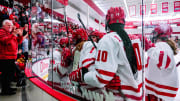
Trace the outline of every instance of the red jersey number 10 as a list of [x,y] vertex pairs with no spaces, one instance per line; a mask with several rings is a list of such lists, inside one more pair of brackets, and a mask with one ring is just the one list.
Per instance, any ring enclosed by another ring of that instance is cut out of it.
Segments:
[[99,50],[98,53],[97,61],[107,62],[105,61],[107,61],[107,57],[108,53],[107,51],[103,51]]

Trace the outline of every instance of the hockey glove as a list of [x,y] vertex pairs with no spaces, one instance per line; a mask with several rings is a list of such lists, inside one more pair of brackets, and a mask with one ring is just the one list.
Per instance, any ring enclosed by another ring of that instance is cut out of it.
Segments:
[[83,67],[82,67],[78,69],[73,71],[69,74],[69,78],[71,81],[82,82],[84,81],[83,77],[84,79],[84,74],[88,72],[88,69]]

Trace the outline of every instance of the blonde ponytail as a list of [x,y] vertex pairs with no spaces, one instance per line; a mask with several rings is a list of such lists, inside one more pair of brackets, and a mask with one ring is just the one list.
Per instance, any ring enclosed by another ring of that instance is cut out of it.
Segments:
[[177,49],[178,49],[176,44],[174,40],[169,39],[166,41],[169,46],[170,46],[173,51],[174,55],[178,54],[177,53]]

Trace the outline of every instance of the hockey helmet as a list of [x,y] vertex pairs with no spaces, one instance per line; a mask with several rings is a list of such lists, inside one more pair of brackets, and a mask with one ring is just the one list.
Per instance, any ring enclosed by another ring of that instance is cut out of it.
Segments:
[[76,29],[75,32],[74,31],[72,35],[73,39],[74,40],[79,42],[88,40],[88,37],[85,30],[81,28],[80,29]]
[[62,37],[60,40],[59,44],[61,48],[63,48],[67,46],[68,44],[68,37]]
[[153,32],[153,41],[159,39],[165,40],[171,37],[172,31],[173,31],[171,26],[166,24],[162,24],[164,25],[160,25],[156,26]]
[[93,31],[91,34],[90,32],[90,36],[94,36],[98,37],[100,32],[96,30],[97,31]]
[[96,36],[96,37],[98,41],[106,34],[101,32],[100,32],[96,30],[96,31],[93,32],[89,35],[92,36]]
[[108,11],[106,17],[106,26],[114,23],[118,23],[125,24],[125,15],[124,10],[120,7],[111,7]]

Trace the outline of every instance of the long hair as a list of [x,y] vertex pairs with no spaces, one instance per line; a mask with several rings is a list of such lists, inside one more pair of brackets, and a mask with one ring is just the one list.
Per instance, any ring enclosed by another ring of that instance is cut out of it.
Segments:
[[173,51],[174,55],[178,54],[177,53],[177,49],[178,49],[176,44],[174,40],[170,39],[169,38],[166,42],[171,48]]
[[117,32],[117,33],[121,38],[123,42],[125,48],[125,52],[128,60],[130,64],[132,72],[133,72],[134,76],[137,76],[135,75],[137,72],[137,62],[136,58],[132,44],[132,43],[128,35],[124,29],[124,24],[119,23],[116,23],[108,25],[109,29],[113,31]]

